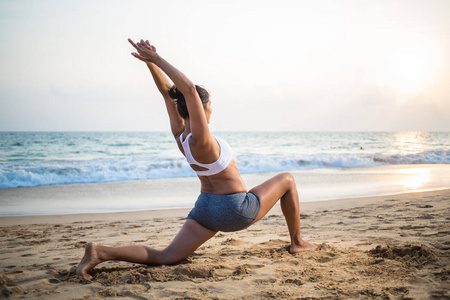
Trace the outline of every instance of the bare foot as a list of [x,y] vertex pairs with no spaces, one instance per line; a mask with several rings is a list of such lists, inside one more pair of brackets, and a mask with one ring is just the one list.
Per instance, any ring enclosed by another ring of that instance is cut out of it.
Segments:
[[94,243],[91,242],[87,244],[85,248],[85,252],[84,256],[78,266],[76,272],[76,274],[85,279],[89,280],[93,279],[91,278],[93,277],[86,273],[94,268],[97,265],[102,262],[98,257],[97,251],[96,249],[98,245]]
[[301,238],[299,245],[297,245],[291,244],[289,252],[292,254],[316,249],[319,245],[320,244],[312,243],[308,242],[302,239]]

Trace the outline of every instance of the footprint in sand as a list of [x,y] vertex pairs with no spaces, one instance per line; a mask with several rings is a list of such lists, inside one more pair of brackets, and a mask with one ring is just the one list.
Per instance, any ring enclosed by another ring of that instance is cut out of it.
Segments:
[[423,214],[418,217],[416,218],[421,219],[434,219],[435,217],[433,215],[429,214]]
[[223,245],[234,246],[242,244],[244,242],[241,240],[237,240],[233,238],[229,238],[227,239],[223,242],[220,244]]
[[132,225],[130,226],[129,226],[125,229],[131,229],[140,228],[143,226],[139,225]]
[[257,285],[264,285],[269,284],[276,283],[277,280],[274,278],[269,278],[267,279],[257,279],[253,280],[253,284],[254,283]]
[[303,285],[303,283],[300,279],[294,278],[288,278],[284,280],[284,283],[287,284],[302,285]]
[[431,205],[416,205],[417,208],[433,208],[433,206]]
[[57,241],[62,242],[69,242],[75,240],[71,238],[67,238],[63,237],[64,238],[61,238]]
[[77,242],[74,246],[77,248],[84,248],[86,246],[87,242],[85,241],[79,241],[81,242]]

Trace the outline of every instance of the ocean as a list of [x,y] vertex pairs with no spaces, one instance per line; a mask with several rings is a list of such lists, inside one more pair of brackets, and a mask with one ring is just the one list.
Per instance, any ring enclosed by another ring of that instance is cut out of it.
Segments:
[[[195,175],[178,149],[171,133],[151,132],[0,132],[0,216],[37,215],[119,212],[123,211],[186,208],[193,207],[201,186]],[[244,180],[249,189],[268,179],[278,172],[289,171],[294,174],[301,202],[364,197],[450,188],[450,133],[446,132],[214,132],[215,135],[228,141]]]
[[[170,133],[162,132],[0,132],[0,188],[10,188],[131,181],[151,179],[195,177],[195,175],[178,149],[174,140]],[[215,132],[214,134],[228,141],[233,150],[233,155],[242,174],[338,168],[357,168],[390,165],[436,164],[450,164],[450,132]]]

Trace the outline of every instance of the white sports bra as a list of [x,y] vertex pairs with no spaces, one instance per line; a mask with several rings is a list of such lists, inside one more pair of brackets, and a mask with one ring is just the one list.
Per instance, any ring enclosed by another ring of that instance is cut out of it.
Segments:
[[188,140],[193,133],[189,133],[183,142],[183,132],[180,136],[180,141],[183,147],[186,159],[189,164],[193,164],[208,169],[200,171],[193,170],[200,176],[209,176],[217,174],[221,172],[226,169],[230,162],[231,162],[232,158],[231,148],[227,142],[219,138],[215,137],[219,145],[220,149],[220,155],[217,161],[209,164],[205,164],[197,162],[193,157],[190,148]]

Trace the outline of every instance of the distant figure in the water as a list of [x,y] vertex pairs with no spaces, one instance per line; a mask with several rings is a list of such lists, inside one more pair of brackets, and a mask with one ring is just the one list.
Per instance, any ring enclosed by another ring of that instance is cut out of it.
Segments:
[[[77,274],[87,279],[93,278],[86,273],[100,263],[111,260],[116,260],[151,265],[174,264],[186,258],[207,240],[211,238],[219,231],[230,232],[244,229],[262,219],[280,198],[281,207],[287,223],[291,241],[289,252],[294,253],[313,249],[318,246],[302,239],[300,228],[300,215],[298,194],[294,178],[290,173],[282,173],[249,190],[244,183],[231,153],[231,149],[227,142],[211,134],[208,126],[212,112],[209,94],[204,88],[195,85],[182,73],[162,58],[156,51],[155,47],[148,42],[142,40],[136,44],[130,38],[129,41],[137,51],[133,56],[146,63],[160,92],[163,96],[169,117],[171,130],[179,149],[198,176],[201,184],[201,193],[183,226],[170,244],[164,250],[157,250],[147,246],[137,245],[118,247],[109,247],[93,243],[86,244],[85,254],[77,269]],[[173,81],[174,85],[170,83],[164,73]]]

